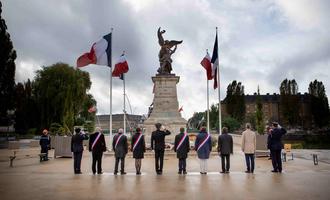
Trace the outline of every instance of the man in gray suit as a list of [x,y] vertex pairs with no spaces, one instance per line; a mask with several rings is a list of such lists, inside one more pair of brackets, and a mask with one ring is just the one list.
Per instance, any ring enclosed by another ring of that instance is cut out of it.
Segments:
[[121,163],[121,175],[125,175],[126,173],[124,169],[125,163],[125,157],[128,151],[127,137],[123,134],[123,130],[121,127],[118,131],[118,132],[119,133],[114,136],[112,145],[115,152],[115,167],[114,174],[117,175],[118,171],[119,160]]
[[[229,173],[230,165],[230,154],[233,154],[233,141],[232,136],[228,134],[228,128],[223,126],[222,133],[218,138],[218,152],[221,158],[222,171],[219,173]],[[225,161],[226,159],[226,163]]]

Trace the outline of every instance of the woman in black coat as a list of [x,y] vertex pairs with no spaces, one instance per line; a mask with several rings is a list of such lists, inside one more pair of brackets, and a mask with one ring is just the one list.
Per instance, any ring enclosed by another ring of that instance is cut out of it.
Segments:
[[131,143],[132,146],[133,158],[135,158],[135,160],[136,174],[139,175],[141,174],[141,167],[142,163],[141,162],[144,157],[144,153],[146,148],[145,147],[145,140],[140,128],[137,128],[136,131],[137,132],[133,135]]

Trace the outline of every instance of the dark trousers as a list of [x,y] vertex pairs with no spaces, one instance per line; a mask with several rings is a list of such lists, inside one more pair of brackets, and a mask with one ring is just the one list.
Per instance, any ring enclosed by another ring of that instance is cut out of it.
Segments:
[[224,172],[229,171],[230,167],[230,154],[221,154],[221,159],[222,171]]
[[46,153],[46,157],[45,155],[44,160],[48,160],[48,147],[41,147],[41,153]]
[[185,172],[186,170],[186,159],[184,158],[180,158],[179,161],[178,165],[179,167],[179,172],[183,172],[181,171]]
[[245,154],[246,165],[247,167],[247,171],[252,172],[254,172],[255,164],[254,158],[254,154]]
[[115,164],[115,168],[114,172],[117,173],[118,173],[118,168],[119,162],[119,160],[121,164],[121,168],[120,172],[123,173],[124,172],[125,162],[125,157],[119,158],[120,157],[116,157]]
[[282,165],[281,154],[281,150],[271,150],[272,162],[273,167],[274,171],[282,172]]
[[73,156],[74,160],[74,172],[77,173],[81,172],[81,161],[83,152],[74,152]]
[[102,171],[102,160],[103,152],[92,152],[92,171],[95,175],[96,171],[96,163],[97,165],[97,173],[101,173]]
[[164,154],[164,150],[155,150],[155,168],[156,172],[162,172],[163,170],[163,164]]

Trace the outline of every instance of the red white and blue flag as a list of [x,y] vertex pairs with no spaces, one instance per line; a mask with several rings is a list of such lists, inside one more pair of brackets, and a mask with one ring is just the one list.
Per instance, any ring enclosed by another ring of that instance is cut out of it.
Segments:
[[214,88],[215,90],[218,86],[217,79],[217,71],[219,67],[219,63],[218,48],[218,38],[216,33],[216,37],[214,45],[212,57],[211,61],[212,65],[212,77],[214,77]]
[[203,59],[200,64],[205,68],[207,75],[207,80],[212,80],[213,78],[212,72],[212,68],[211,59],[208,52],[207,53],[206,55]]
[[128,63],[126,59],[125,54],[123,53],[118,60],[115,65],[115,67],[112,73],[112,76],[115,77],[119,77],[123,80],[124,73],[127,73],[129,69]]
[[87,65],[92,64],[103,65],[111,67],[111,34],[113,33],[109,33],[101,38],[101,39],[93,44],[91,48],[90,52],[85,53],[78,58],[77,61],[77,67],[83,67]]

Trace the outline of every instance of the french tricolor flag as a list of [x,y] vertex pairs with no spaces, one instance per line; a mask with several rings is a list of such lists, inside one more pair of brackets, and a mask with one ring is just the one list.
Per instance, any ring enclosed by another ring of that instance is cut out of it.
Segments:
[[115,67],[112,73],[112,76],[115,77],[121,77],[119,78],[123,79],[123,74],[128,72],[129,68],[128,63],[126,59],[124,52],[117,61],[115,65]]
[[109,33],[101,38],[99,41],[94,43],[90,51],[84,54],[77,59],[77,67],[83,67],[87,65],[92,64],[103,65],[111,67],[111,37],[112,37],[111,33]]

